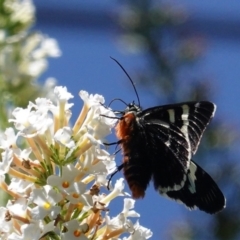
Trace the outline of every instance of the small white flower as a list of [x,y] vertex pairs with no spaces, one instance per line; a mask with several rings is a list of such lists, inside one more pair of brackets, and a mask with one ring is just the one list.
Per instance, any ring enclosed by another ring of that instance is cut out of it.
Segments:
[[28,213],[27,209],[28,210],[27,200],[24,198],[20,198],[18,199],[14,202],[12,202],[9,200],[7,204],[7,208],[11,214],[11,215],[16,217],[16,216],[20,217],[24,219],[29,219]]
[[17,108],[13,111],[12,115],[13,115],[15,119],[11,119],[8,121],[13,122],[17,130],[20,130],[19,134],[26,137],[31,137],[35,136],[39,134],[44,134],[48,128],[52,125],[53,121],[47,114],[40,111],[38,111],[32,110],[32,104],[30,104],[27,109]]
[[1,133],[0,136],[0,148],[4,149],[9,148],[17,148],[16,143],[16,141],[18,137],[18,135],[15,135],[15,132],[13,128],[7,128],[4,133]]
[[17,234],[18,233],[13,233],[9,235],[8,240],[24,240],[28,239],[35,240],[39,240],[41,235],[41,230],[38,224],[36,223],[31,223],[29,224],[25,224],[21,226],[21,235]]
[[18,194],[20,196],[24,197],[28,196],[30,191],[34,188],[34,183],[30,182],[20,179],[16,178],[12,178],[11,181],[11,182],[8,187],[9,190],[14,192]]
[[58,44],[56,40],[52,38],[44,37],[41,42],[41,43],[40,47],[33,52],[33,56],[36,60],[37,59],[43,58],[47,56],[53,57],[57,57],[61,56],[61,51],[58,46]]
[[95,153],[97,159],[101,161],[102,161],[102,163],[106,166],[107,174],[109,175],[113,173],[116,169],[115,155],[111,155],[106,151],[104,149],[96,148]]
[[11,219],[12,218],[6,218],[7,215],[9,215],[8,210],[8,209],[4,207],[0,207],[0,232],[11,232],[13,228],[13,223]]
[[123,191],[125,185],[124,184],[124,180],[125,179],[121,178],[117,180],[115,184],[114,188],[111,193],[106,196],[106,197],[101,200],[101,202],[106,204],[110,202],[110,201],[118,196],[129,195],[128,193],[127,195],[127,193]]
[[101,106],[99,110],[99,115],[103,115],[100,120],[102,124],[104,124],[112,128],[113,128],[118,120],[113,117],[117,117],[116,116],[112,110],[108,108]]
[[104,104],[105,101],[103,96],[102,95],[94,94],[96,95],[90,94],[89,96],[89,93],[83,90],[82,89],[79,93],[79,95],[84,102],[84,104],[86,104],[89,108],[93,106],[93,105],[97,105]]
[[88,194],[86,194],[86,184],[79,182],[74,182],[74,184],[70,187],[72,188],[66,189],[67,196],[66,197],[72,204],[76,204],[80,203],[84,205],[85,212],[87,210],[88,210],[93,207],[93,203],[92,196]]
[[85,224],[81,225],[80,226],[77,220],[72,220],[70,221],[65,223],[64,226],[66,227],[67,231],[67,232],[61,234],[61,239],[64,240],[88,240],[90,239],[86,237],[84,233],[88,230],[86,225]]
[[74,97],[73,96],[72,94],[68,92],[66,87],[61,87],[61,86],[59,87],[55,87],[54,92],[57,98],[60,102],[66,102],[70,99]]
[[22,130],[30,126],[29,121],[30,120],[28,120],[31,114],[31,107],[30,109],[29,107],[25,109],[21,108],[15,108],[12,113],[12,114],[15,119],[10,119],[9,122],[14,122],[15,126],[17,130]]
[[107,174],[108,170],[107,169],[107,164],[104,163],[104,161],[98,160],[97,156],[95,154],[98,148],[99,147],[92,147],[89,149],[84,154],[84,159],[83,161],[79,161],[80,166],[81,166],[80,170],[84,175],[89,174],[98,175],[98,174],[102,175],[103,174]]
[[74,182],[74,180],[77,176],[79,173],[79,171],[71,164],[66,165],[68,166],[63,166],[62,171],[62,176],[58,176],[54,175],[49,176],[47,180],[47,183],[53,187],[57,187],[61,192],[64,192],[71,187]]
[[127,238],[124,238],[124,240],[145,240],[151,238],[153,234],[151,230],[140,225],[138,221],[134,224],[134,230],[131,235]]
[[35,77],[39,76],[47,67],[47,63],[46,59],[40,59],[38,60],[32,61],[29,63],[28,64],[27,71],[30,76]]
[[106,213],[105,220],[106,220],[107,228],[111,229],[112,230],[116,230],[122,228],[123,223],[122,219],[118,217],[118,216],[111,219],[108,215],[108,213]]
[[[103,186],[108,187],[109,183],[108,176],[107,174],[103,175],[105,174],[97,174],[95,180],[96,184],[100,186]],[[110,184],[110,190],[112,186]]]
[[0,175],[3,175],[9,171],[11,163],[12,163],[13,157],[13,153],[12,149],[5,149],[5,151],[1,153],[2,157],[2,161],[0,163]]
[[125,217],[140,217],[140,213],[139,215],[136,211],[132,210],[130,210],[134,208],[135,200],[134,200],[130,198],[125,198],[124,201],[124,207],[122,213],[123,213]]
[[58,229],[57,228],[55,225],[55,221],[52,221],[47,224],[42,226],[41,227],[41,234],[40,239],[46,234],[52,231],[56,231],[56,233]]
[[44,189],[34,189],[31,195],[31,199],[37,206],[32,209],[31,210],[31,214],[34,220],[35,219],[42,219],[46,216],[49,215],[52,219],[56,218],[57,214],[59,214],[60,210],[60,207],[55,205],[62,200],[62,196],[61,194],[56,192],[51,186],[47,185],[42,188]]
[[17,149],[14,153],[19,159],[27,160],[29,159],[29,155],[32,153],[32,149],[30,148],[26,148],[22,150],[21,149]]
[[92,105],[90,110],[88,112],[87,119],[86,117],[85,123],[87,127],[90,131],[88,132],[96,139],[102,139],[111,133],[111,129],[114,127],[117,120],[115,119],[111,119],[115,117],[115,115],[112,111],[108,110],[106,110],[106,108],[98,104],[94,105]]
[[59,229],[54,225],[56,224],[55,221],[52,221],[46,224],[41,224],[41,225],[39,224],[41,228],[41,235],[39,239],[43,239],[41,238],[46,234],[50,232],[57,232],[55,233],[59,234]]
[[30,102],[28,106],[31,109],[35,108],[37,110],[44,114],[46,114],[53,106],[53,105],[52,101],[46,98],[37,98],[35,101],[35,103]]
[[46,92],[46,98],[48,98],[48,99],[53,101],[55,99],[54,88],[56,87],[57,81],[55,78],[51,77],[50,77],[46,79],[43,86],[42,86],[44,91]]
[[70,127],[64,127],[60,129],[55,133],[54,138],[54,140],[61,145],[69,148],[75,148],[75,143],[72,139],[72,131]]
[[131,221],[125,217],[122,213],[120,213],[115,217],[111,219],[107,214],[106,216],[106,220],[107,228],[111,230],[123,229],[122,230],[122,232],[128,232],[130,233],[134,231],[133,225]]

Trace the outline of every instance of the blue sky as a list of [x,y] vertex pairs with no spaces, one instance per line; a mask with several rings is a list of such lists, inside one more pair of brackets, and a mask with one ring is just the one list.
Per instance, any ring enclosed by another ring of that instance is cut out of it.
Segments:
[[[75,105],[73,111],[78,112],[81,107],[81,101],[78,97],[78,93],[81,89],[86,90],[91,93],[98,93],[104,95],[107,102],[118,97],[124,99],[127,103],[137,99],[129,82],[121,70],[109,57],[110,56],[117,58],[130,74],[132,70],[142,65],[144,61],[143,56],[139,55],[132,55],[122,51],[116,43],[117,33],[114,31],[108,31],[103,34],[99,31],[94,31],[84,28],[57,28],[51,25],[42,23],[41,19],[37,19],[36,29],[41,31],[51,37],[56,38],[63,53],[62,57],[58,59],[50,59],[49,68],[43,76],[42,80],[48,77],[55,77],[58,81],[60,85],[65,85],[73,93],[75,97],[73,101]],[[239,35],[236,39],[233,37],[217,37],[210,34],[206,34],[205,39],[207,47],[204,55],[194,68],[194,72],[196,76],[200,73],[207,76],[212,79],[213,93],[209,98],[218,105],[216,117],[235,127],[239,130],[240,122],[240,113],[239,109],[240,99],[240,46]],[[147,192],[145,199],[137,201],[136,206],[136,210],[141,214],[140,223],[152,229],[154,235],[153,240],[165,236],[166,232],[175,221],[181,221],[183,214],[188,210],[183,206],[160,196],[154,191],[151,185]],[[199,19],[204,18],[220,20],[227,20],[240,23],[240,1],[206,1],[208,0],[197,1],[183,0],[182,2],[191,15],[197,16]],[[60,8],[64,9],[69,8],[83,9],[94,8],[112,11],[116,11],[116,5],[111,1],[78,1],[74,0],[62,1],[35,1],[37,5],[37,12],[39,8]],[[144,89],[137,86],[143,107],[148,107],[154,105],[155,98],[152,98],[151,94]],[[114,212],[114,208],[116,208],[116,214],[122,207],[122,200],[120,199],[117,205],[110,209]],[[198,211],[194,211],[190,213],[197,217],[201,217],[206,214]],[[120,153],[117,158],[119,164],[121,161]],[[73,114],[73,119],[76,118],[77,114]]]

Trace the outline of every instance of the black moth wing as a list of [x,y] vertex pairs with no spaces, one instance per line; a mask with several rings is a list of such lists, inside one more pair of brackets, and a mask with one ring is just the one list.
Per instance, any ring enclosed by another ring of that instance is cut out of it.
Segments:
[[203,133],[214,114],[216,108],[214,104],[210,102],[183,102],[185,103],[174,104],[161,106],[147,109],[142,111],[137,114],[138,124],[144,127],[145,135],[145,140],[147,145],[147,148],[151,150],[150,157],[154,184],[155,188],[162,193],[172,190],[179,190],[185,184],[187,172],[189,168],[192,156],[196,152]]
[[177,191],[169,191],[163,194],[170,198],[181,202],[191,209],[193,209],[197,207],[201,210],[211,214],[215,213],[221,210],[225,207],[226,200],[223,194],[217,185],[214,181],[202,168],[192,161],[191,162],[190,167],[187,174],[187,179],[185,183],[184,187]]
[[189,143],[191,148],[191,152],[194,154],[196,152],[202,136],[207,126],[214,115],[216,110],[216,105],[210,102],[206,101],[202,101],[200,102],[186,102],[175,104],[165,105],[157,107],[149,108],[139,113],[138,116],[142,118],[146,121],[150,121],[154,119],[163,121],[164,122],[169,123],[176,126],[182,132]]
[[179,130],[177,127],[171,124],[168,127],[166,123],[159,120],[148,120],[150,121],[140,123],[144,126],[146,150],[148,148],[148,162],[151,162],[149,167],[151,170],[152,176],[154,183],[155,188],[163,191],[176,190],[180,189],[184,184],[186,179],[186,175],[188,167],[188,163],[191,156],[189,145],[183,134]]

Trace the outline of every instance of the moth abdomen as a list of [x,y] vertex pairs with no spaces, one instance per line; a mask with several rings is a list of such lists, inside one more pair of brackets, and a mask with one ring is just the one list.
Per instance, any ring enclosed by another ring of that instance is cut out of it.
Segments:
[[125,178],[132,193],[132,197],[135,199],[143,198],[145,196],[145,192],[148,186],[149,182],[151,178],[151,171],[148,171],[148,169],[140,164],[132,164],[131,161],[127,161],[129,162],[125,162],[124,165],[123,171]]

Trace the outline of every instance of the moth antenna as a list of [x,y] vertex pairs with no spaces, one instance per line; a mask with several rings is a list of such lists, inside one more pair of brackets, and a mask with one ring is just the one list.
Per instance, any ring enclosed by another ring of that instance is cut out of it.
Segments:
[[124,72],[127,76],[131,83],[134,89],[136,95],[137,97],[139,107],[140,105],[140,101],[139,96],[137,92],[136,88],[131,78],[127,72],[124,68],[117,60],[110,56],[110,58],[116,62]]
[[108,106],[109,108],[110,106],[113,102],[118,100],[119,101],[120,101],[127,106],[129,105],[124,101],[122,99],[116,98],[112,100],[111,101]]

